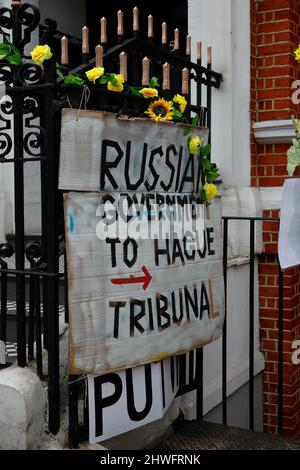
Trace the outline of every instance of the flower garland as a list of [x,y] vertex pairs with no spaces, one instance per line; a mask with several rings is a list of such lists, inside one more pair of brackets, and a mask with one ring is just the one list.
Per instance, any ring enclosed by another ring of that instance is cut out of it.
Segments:
[[292,117],[296,136],[292,141],[292,146],[288,149],[287,154],[287,168],[289,176],[293,176],[293,175],[295,171],[296,167],[300,165],[300,120],[295,120],[293,115]]
[[[295,171],[296,167],[300,165],[300,120],[295,119],[293,115],[292,118],[295,131],[295,137],[292,141],[292,146],[288,149],[287,154],[287,169],[289,176],[293,176]],[[300,44],[294,52],[295,58],[296,61],[300,62]]]
[[[75,74],[63,75],[60,64],[56,63],[56,71],[58,76],[66,85],[83,86],[87,86],[90,82],[95,86],[106,85],[108,90],[112,92],[119,93],[126,91],[134,95],[142,97],[150,102],[144,113],[155,122],[167,121],[188,122],[184,115],[187,106],[187,102],[184,96],[177,94],[169,101],[159,96],[158,90],[159,86],[157,77],[152,77],[148,87],[133,87],[126,84],[123,75],[112,73],[105,73],[104,67],[95,67],[85,72],[84,77]],[[218,190],[215,182],[219,178],[220,173],[217,167],[211,163],[208,157],[211,152],[211,145],[204,145],[204,139],[199,136],[195,130],[198,126],[199,118],[197,114],[193,118],[192,125],[184,129],[184,134],[187,139],[187,146],[191,155],[200,159],[204,184],[200,192],[200,199],[201,203],[209,203],[218,195]],[[22,56],[16,47],[11,44],[8,37],[5,37],[5,43],[0,44],[0,59],[5,60],[10,64],[15,65],[23,65]],[[37,45],[31,52],[31,57],[34,63],[40,66],[46,61],[52,59],[53,55],[48,45]],[[299,47],[299,61],[300,59],[300,45]]]

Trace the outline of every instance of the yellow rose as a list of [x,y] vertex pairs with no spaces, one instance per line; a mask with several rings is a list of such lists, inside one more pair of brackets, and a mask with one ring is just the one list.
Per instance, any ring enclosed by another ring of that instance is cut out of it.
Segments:
[[199,153],[200,147],[201,147],[203,143],[203,139],[197,135],[194,135],[191,139],[189,145],[189,150],[192,155],[196,155]]
[[294,51],[295,57],[295,58],[299,63],[300,61],[300,44],[297,49]]
[[178,94],[174,96],[173,101],[173,102],[178,104],[181,113],[184,113],[185,110],[187,105],[187,102],[185,98],[179,94]]
[[32,59],[35,63],[39,65],[43,64],[44,61],[52,58],[52,55],[50,47],[47,45],[38,45],[32,50],[31,55]]
[[215,184],[211,183],[207,183],[204,185],[204,189],[206,194],[207,201],[209,202],[215,198],[218,193],[218,190]]
[[140,95],[141,93],[144,97],[145,98],[150,98],[157,97],[158,95],[158,91],[154,88],[144,88],[139,91]]
[[297,129],[299,136],[300,134],[300,120],[298,120],[297,123]]
[[95,85],[95,81],[99,78],[104,74],[104,68],[102,67],[96,67],[86,72],[86,75],[89,81],[93,82]]
[[124,77],[120,74],[116,74],[115,77],[115,79],[117,83],[116,85],[111,82],[112,81],[108,82],[107,86],[108,90],[116,92],[122,92],[124,88],[123,84],[125,81]]

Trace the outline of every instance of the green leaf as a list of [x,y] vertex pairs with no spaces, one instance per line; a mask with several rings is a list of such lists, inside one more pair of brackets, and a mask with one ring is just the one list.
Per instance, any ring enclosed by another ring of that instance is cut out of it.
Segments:
[[198,125],[199,117],[197,113],[193,118],[192,123],[192,127],[193,129],[197,127]]
[[202,147],[201,151],[202,157],[205,157],[211,153],[211,144],[209,144],[207,145]]
[[207,170],[211,170],[211,168],[212,166],[210,161],[206,158],[202,158],[201,160],[201,164],[203,168]]
[[111,81],[111,78],[107,75],[109,74],[104,74],[106,75],[101,76],[100,80],[100,84],[106,84]]
[[184,131],[184,136],[188,136],[191,132],[191,128],[187,127],[185,127],[183,133]]
[[72,75],[72,74],[65,77],[64,78],[64,83],[68,85],[74,85],[81,86],[85,83],[83,79],[77,75]]
[[116,74],[114,73],[106,73],[108,74],[104,74],[109,78],[110,81],[116,77]]
[[154,77],[151,78],[150,83],[150,88],[155,88],[159,87],[158,80],[158,78],[154,76]]
[[11,51],[11,49],[9,45],[7,44],[1,43],[0,46],[0,56],[4,56],[8,55]]
[[137,88],[131,87],[131,91],[133,95],[139,96],[143,96],[140,94],[140,92]]
[[4,58],[9,62],[7,63],[9,63],[13,65],[22,65],[23,63],[22,58],[20,53],[16,54],[10,54]]
[[9,49],[10,49],[9,53],[5,58],[10,64],[17,65],[22,65],[23,63],[22,57],[20,52],[19,51],[10,41],[9,37],[7,37],[5,38],[8,44]]
[[289,149],[287,153],[288,161],[287,168],[289,176],[293,176],[296,167],[300,165],[300,140],[298,139],[293,139],[293,144]]
[[203,203],[207,201],[207,198],[206,193],[204,189],[201,189],[200,192],[200,203]]
[[218,171],[214,170],[210,170],[212,171],[207,172],[206,176],[207,178],[207,182],[209,183],[213,183],[217,180],[220,175]]
[[173,112],[173,119],[176,120],[181,120],[182,116],[182,113],[176,109],[174,107]]

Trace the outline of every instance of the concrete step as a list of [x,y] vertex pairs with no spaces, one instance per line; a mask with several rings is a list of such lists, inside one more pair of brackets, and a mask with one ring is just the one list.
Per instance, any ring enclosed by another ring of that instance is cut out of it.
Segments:
[[178,429],[176,429],[172,435],[156,447],[155,450],[225,450],[300,450],[300,442],[287,440],[275,435],[258,432],[254,432],[243,429],[202,421],[183,421]]

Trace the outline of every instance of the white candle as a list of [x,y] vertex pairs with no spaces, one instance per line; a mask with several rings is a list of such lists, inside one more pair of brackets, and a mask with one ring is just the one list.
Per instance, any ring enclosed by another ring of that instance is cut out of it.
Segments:
[[85,25],[82,29],[82,53],[85,54],[89,54],[89,28],[86,26]]
[[154,16],[150,15],[148,17],[148,38],[153,38],[154,36],[153,21],[153,17]]
[[199,60],[200,61],[202,57],[202,43],[203,42],[199,41],[197,43],[197,60]]
[[67,37],[65,36],[63,36],[61,40],[61,61],[62,65],[68,65],[69,61],[68,48],[68,44],[69,42]]
[[120,9],[117,13],[118,24],[117,31],[117,35],[120,36],[124,36],[124,28],[123,13]]
[[185,67],[182,71],[182,93],[183,95],[187,95],[189,92],[189,70],[186,68]]
[[127,55],[124,51],[122,52],[121,52],[119,56],[120,66],[120,73],[124,78],[126,82],[127,78]]
[[186,54],[187,56],[191,56],[191,36],[187,35],[186,38]]
[[106,44],[107,42],[107,19],[104,17],[102,17],[100,21],[100,30],[101,28],[100,43],[102,44]]
[[174,48],[176,51],[180,49],[180,35],[179,30],[177,27],[174,31]]
[[142,61],[142,71],[143,69],[142,78],[142,86],[149,86],[150,76],[150,60],[148,57],[144,57]]
[[163,84],[162,86],[163,90],[170,90],[170,64],[166,62],[167,63],[163,64]]
[[139,9],[136,7],[134,7],[133,10],[133,30],[134,32],[138,32],[139,30]]
[[103,67],[103,47],[101,45],[97,45],[95,49],[95,66],[98,67]]
[[167,45],[167,26],[166,22],[163,22],[162,25],[162,43],[163,45]]

